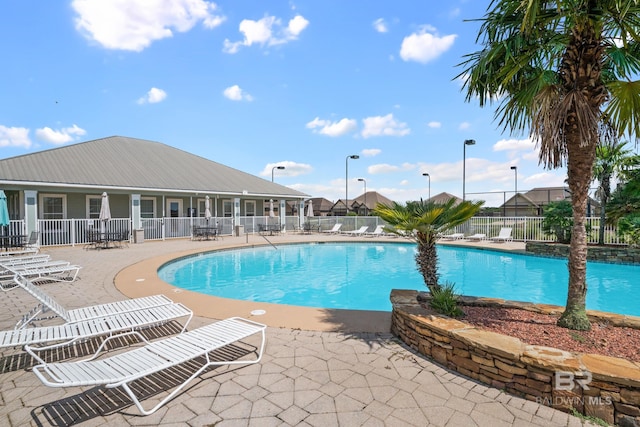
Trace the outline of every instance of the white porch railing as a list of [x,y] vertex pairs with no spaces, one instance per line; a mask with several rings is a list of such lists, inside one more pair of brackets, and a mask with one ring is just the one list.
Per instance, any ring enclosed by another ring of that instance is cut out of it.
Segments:
[[[233,218],[226,217],[210,218],[208,222],[203,217],[158,218],[142,220],[145,240],[161,240],[192,237],[193,226],[218,226],[220,235],[233,235],[235,225],[242,226],[246,234],[258,233],[259,225],[279,221],[279,219],[262,216],[240,217],[239,224],[233,224]],[[467,234],[485,233],[488,237],[497,236],[502,227],[511,227],[514,240],[521,241],[554,241],[553,237],[545,234],[542,230],[543,217],[475,217],[451,231]],[[62,220],[38,220],[38,231],[40,231],[40,246],[76,245],[89,243],[88,231],[101,229],[102,223],[96,219],[66,219]],[[374,216],[357,216],[334,217],[303,218],[314,225],[313,229],[329,230],[337,223],[342,223],[342,231],[356,230],[366,224],[372,232],[377,225],[385,223],[379,218]],[[115,218],[106,223],[106,232],[128,232],[131,237],[132,224],[130,218]],[[588,243],[597,243],[600,223],[600,218],[588,217],[587,222],[589,228]],[[615,226],[605,225],[605,244],[625,244],[617,234]],[[24,221],[10,221],[9,234],[26,234],[26,227]],[[292,232],[299,228],[299,216],[287,216],[285,220],[285,231]]]

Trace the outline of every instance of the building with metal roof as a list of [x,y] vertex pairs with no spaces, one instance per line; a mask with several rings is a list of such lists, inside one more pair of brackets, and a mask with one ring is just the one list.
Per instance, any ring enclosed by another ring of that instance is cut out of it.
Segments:
[[302,205],[309,195],[287,187],[159,142],[119,136],[113,136],[0,160],[0,187],[7,194],[11,220],[24,220],[26,232],[38,229],[38,220],[98,219],[102,192],[108,192],[113,218],[130,218],[133,229],[142,228],[143,219],[158,218],[201,217],[205,215],[205,199],[209,199],[211,214],[215,217],[237,219],[243,217],[260,216],[264,211],[264,200],[276,200],[284,217],[287,200]]

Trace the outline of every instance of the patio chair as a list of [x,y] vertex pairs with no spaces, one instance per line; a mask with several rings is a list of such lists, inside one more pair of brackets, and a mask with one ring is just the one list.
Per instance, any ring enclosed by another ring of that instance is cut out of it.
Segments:
[[48,271],[54,273],[52,280],[61,281],[55,273],[60,272],[70,267],[74,270],[78,266],[70,266],[70,262],[66,261],[53,261],[47,258],[35,258],[31,260],[24,260],[12,263],[0,261],[0,289],[5,291],[13,289],[17,286],[13,279],[16,274],[26,272],[28,277],[32,277],[36,275],[36,271],[40,274],[44,274]]
[[[64,387],[104,386],[108,388],[122,387],[142,414],[148,415],[153,413],[179,393],[187,385],[209,367],[223,365],[256,364],[262,359],[265,343],[265,325],[237,317],[233,317],[204,326],[182,334],[150,343],[142,347],[99,360],[66,362],[39,364],[33,367],[33,372],[46,386],[59,388]],[[156,374],[160,377],[160,384],[175,381],[174,376],[162,375],[163,371],[183,364],[185,369],[196,369],[191,375],[174,389],[156,405],[148,410],[144,409],[136,393],[137,387],[130,387],[131,382]],[[212,357],[211,352],[241,341],[257,333],[261,333],[261,342],[254,352],[256,355],[255,359],[241,359],[229,357],[234,354],[233,348],[227,352],[220,352],[221,359]]]
[[439,237],[446,240],[460,240],[464,238],[464,233],[451,233],[453,234],[443,235]]
[[502,227],[500,231],[498,235],[498,236],[491,237],[490,240],[496,242],[509,242],[513,240],[512,235],[511,237],[512,232],[512,228],[508,227]]
[[108,316],[148,309],[150,308],[175,304],[172,300],[163,295],[158,295],[84,307],[75,309],[67,310],[41,288],[25,277],[16,274],[14,280],[19,287],[28,293],[40,303],[22,318],[16,325],[16,329],[20,329],[33,322],[39,320],[35,318],[46,310],[50,310],[65,321],[67,323],[74,323],[82,321],[96,319]]
[[[74,282],[79,272],[82,267],[77,265],[73,265],[66,261],[51,261],[43,264],[27,264],[16,266],[9,266],[5,268],[14,274],[12,275],[18,274],[23,277],[28,278],[33,281],[47,280],[61,282]],[[13,286],[13,284],[2,283],[2,287]]]
[[342,226],[342,223],[337,223],[335,224],[334,224],[333,228],[328,230],[322,230],[323,233],[336,234],[340,233],[340,230]]
[[349,235],[353,237],[356,236],[360,236],[364,234],[368,230],[368,226],[363,226],[358,229],[359,230],[346,231],[341,234],[344,234]]
[[486,234],[482,233],[476,233],[476,234],[465,237],[465,240],[476,241],[481,241],[486,239]]
[[372,232],[368,232],[368,231],[362,234],[366,237],[374,237],[385,236],[386,234],[384,231],[384,225],[378,225]]

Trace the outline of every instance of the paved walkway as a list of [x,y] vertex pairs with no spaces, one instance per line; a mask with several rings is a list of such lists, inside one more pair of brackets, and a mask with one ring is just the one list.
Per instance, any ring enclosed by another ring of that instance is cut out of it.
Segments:
[[[538,404],[508,395],[447,370],[409,349],[387,332],[354,332],[345,326],[344,331],[329,332],[273,327],[267,328],[267,344],[263,362],[245,367],[213,369],[204,373],[171,401],[151,416],[142,417],[121,390],[95,387],[56,389],[44,387],[28,368],[32,362],[24,353],[13,349],[2,351],[0,361],[0,426],[84,425],[243,426],[461,426],[580,426],[582,420]],[[83,266],[79,280],[72,284],[53,283],[40,285],[67,308],[125,299],[114,285],[114,278],[123,268],[150,257],[197,248],[207,249],[233,243],[246,244],[245,237],[227,237],[221,242],[194,242],[183,240],[160,242],[147,242],[122,249],[96,250],[66,247],[45,249],[54,259],[65,260]],[[11,329],[19,317],[34,305],[34,300],[20,289],[2,293],[0,300],[0,329]],[[156,392],[168,389],[183,372],[174,369],[164,382],[138,384],[152,396],[142,402],[149,408],[157,397]],[[338,239],[331,236],[274,236],[273,241],[321,239]],[[201,316],[194,319],[192,328],[212,320]],[[249,236],[256,245],[261,238]]]

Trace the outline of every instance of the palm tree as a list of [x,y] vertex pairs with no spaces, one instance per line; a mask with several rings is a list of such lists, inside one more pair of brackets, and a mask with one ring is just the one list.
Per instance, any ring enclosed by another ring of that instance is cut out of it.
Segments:
[[630,79],[640,71],[640,35],[640,0],[491,0],[488,13],[482,18],[478,38],[483,46],[482,50],[465,56],[462,66],[467,101],[479,99],[480,106],[497,101],[496,117],[505,130],[529,133],[540,149],[539,159],[548,169],[567,165],[568,183],[572,196],[573,225],[568,263],[569,278],[566,308],[558,322],[560,326],[581,330],[590,330],[590,323],[586,315],[586,265],[587,239],[585,221],[588,193],[598,141],[614,141],[624,134],[640,136],[640,82]]
[[445,232],[465,222],[477,213],[484,202],[478,202],[464,201],[457,204],[457,200],[453,198],[442,204],[423,200],[408,202],[404,205],[396,203],[392,205],[379,204],[373,212],[393,228],[386,231],[415,239],[418,245],[418,251],[415,258],[418,268],[424,279],[426,285],[432,293],[441,289],[438,282],[436,244],[438,234]]
[[606,214],[606,207],[611,195],[611,181],[612,177],[626,166],[633,154],[631,150],[625,149],[626,143],[620,143],[615,141],[598,145],[596,149],[596,158],[593,170],[593,179],[599,182],[598,192],[601,206],[598,245],[604,245],[604,237]]

